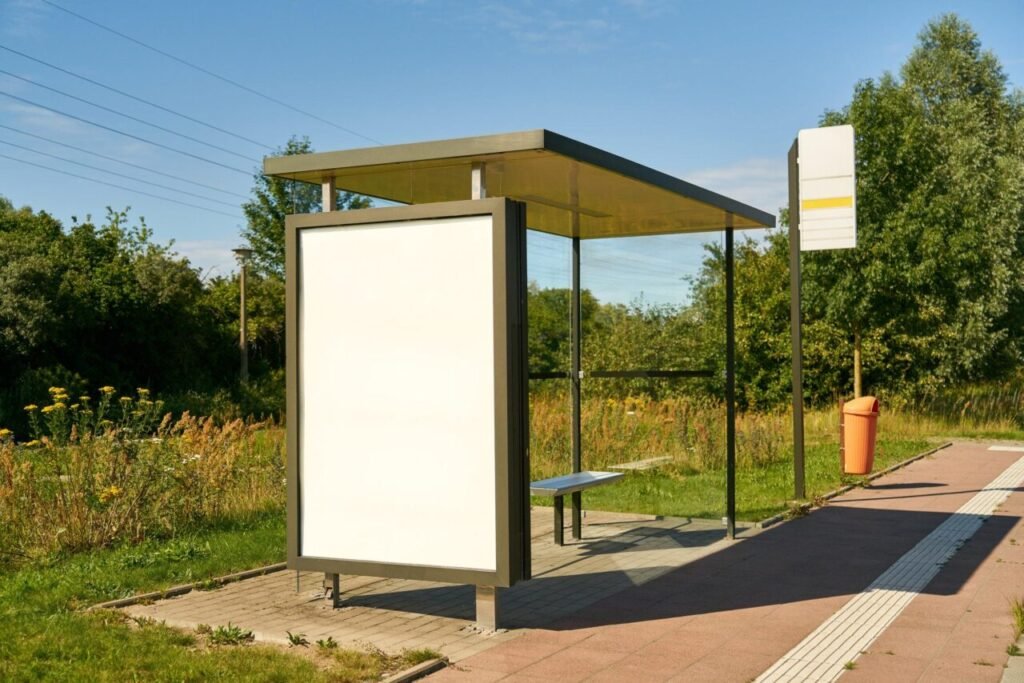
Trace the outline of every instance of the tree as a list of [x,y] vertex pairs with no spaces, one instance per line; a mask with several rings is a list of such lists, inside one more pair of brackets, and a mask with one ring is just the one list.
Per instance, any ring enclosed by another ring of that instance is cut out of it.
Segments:
[[[302,182],[269,177],[257,172],[254,176],[253,199],[241,205],[248,223],[241,233],[253,250],[253,263],[257,271],[265,275],[284,276],[284,245],[285,217],[289,214],[312,213],[320,210],[322,194],[319,186]],[[308,137],[298,138],[293,136],[278,152],[279,156],[306,154],[314,152]],[[337,202],[338,209],[354,209],[370,207],[369,198],[347,192],[339,192]]]
[[809,321],[820,320],[842,332],[854,359],[854,389],[860,393],[862,372],[876,388],[931,390],[948,383],[991,376],[1011,358],[1021,359],[1019,316],[1008,308],[1011,301],[1021,301],[1024,230],[1024,111],[1019,94],[1007,94],[1007,79],[994,55],[982,50],[977,34],[956,15],[946,15],[927,24],[898,78],[889,74],[857,83],[851,103],[842,110],[825,112],[821,125],[852,124],[857,134],[858,248],[804,255],[805,310]]
[[24,405],[45,399],[48,386],[63,386],[74,394],[105,384],[131,389],[142,385],[155,390],[211,389],[223,384],[233,368],[235,341],[216,325],[216,317],[197,271],[167,246],[155,244],[143,220],[131,226],[127,212],[108,209],[107,222],[97,227],[90,219],[66,229],[46,212],[34,212],[29,208],[15,209],[9,201],[0,197],[0,252],[6,256],[0,264],[0,424],[7,427],[23,427]]

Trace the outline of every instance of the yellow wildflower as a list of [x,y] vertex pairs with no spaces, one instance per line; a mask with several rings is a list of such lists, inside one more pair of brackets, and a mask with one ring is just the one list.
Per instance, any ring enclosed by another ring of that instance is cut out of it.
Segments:
[[144,398],[149,396],[150,392],[150,390],[145,388],[137,388],[137,392],[140,397]]
[[115,485],[110,485],[99,493],[99,500],[103,503],[105,503],[121,494],[122,490],[121,488]]
[[25,447],[29,447],[29,448],[41,446],[41,442],[38,440],[32,440],[24,444]]
[[70,406],[71,410],[77,410],[80,408],[80,404],[76,404],[73,404]]
[[13,433],[10,429],[2,428],[4,429],[0,429],[0,441],[11,437]]
[[122,404],[126,405],[132,402],[132,398],[127,396],[124,396],[119,399]]
[[42,413],[47,414],[56,410],[62,410],[66,409],[66,405],[61,402],[57,402],[53,404],[46,406],[42,408]]
[[31,404],[24,407],[24,410],[28,412],[33,412],[37,410],[38,410],[38,406],[34,404]]
[[66,389],[61,387],[49,387],[48,392],[52,395],[66,393]]
[[109,395],[114,393],[115,391],[114,387],[107,385],[109,386],[104,386],[99,389],[100,392],[106,395]]

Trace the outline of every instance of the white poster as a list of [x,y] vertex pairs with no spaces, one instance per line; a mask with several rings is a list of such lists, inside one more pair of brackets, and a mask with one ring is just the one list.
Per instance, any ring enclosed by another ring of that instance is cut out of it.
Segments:
[[299,417],[301,556],[494,571],[496,567],[496,523],[493,217],[487,215],[300,230],[298,240]]

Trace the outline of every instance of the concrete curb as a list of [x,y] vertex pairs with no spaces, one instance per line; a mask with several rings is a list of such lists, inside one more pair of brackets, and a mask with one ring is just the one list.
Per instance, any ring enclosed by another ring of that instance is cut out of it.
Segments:
[[423,662],[391,676],[383,680],[382,683],[406,683],[417,680],[447,667],[448,663],[447,658],[437,658]]
[[88,607],[86,611],[101,609],[113,609],[125,607],[141,603],[183,595],[203,587],[212,586],[220,587],[227,584],[284,570],[288,567],[285,562],[226,575],[209,580],[175,586],[164,590],[145,593],[99,603]]
[[[933,454],[952,445],[954,442],[948,441],[932,449],[914,456],[866,477],[865,481],[872,481],[885,475],[902,468],[916,461]],[[756,523],[755,527],[763,529],[788,520],[790,512],[775,515]],[[857,488],[857,485],[849,485],[829,492],[819,497],[820,500],[829,500]],[[812,501],[801,505],[796,509],[807,512],[816,506]]]

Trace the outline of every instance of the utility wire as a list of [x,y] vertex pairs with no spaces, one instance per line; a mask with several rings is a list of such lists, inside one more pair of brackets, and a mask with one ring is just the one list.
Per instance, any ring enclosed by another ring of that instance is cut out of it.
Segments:
[[12,143],[0,138],[0,144],[6,145],[61,161],[122,178],[173,192],[191,196],[203,200],[231,207],[238,207],[235,204],[188,191],[148,181],[87,164],[32,148]]
[[172,54],[157,48],[133,37],[70,10],[50,0],[40,0],[46,4],[54,8],[151,51],[240,89],[293,111],[378,145],[384,144],[379,141],[348,128],[296,107],[288,103],[205,68]]
[[0,153],[0,158],[6,159],[53,172],[85,180],[91,182],[151,197],[165,201],[237,219],[242,217],[240,215],[232,214],[215,209],[213,209],[136,189],[115,184],[47,166],[10,156]]
[[244,160],[258,163],[259,160],[223,147],[202,140],[174,130],[116,110],[83,98],[43,84],[35,80],[0,69],[0,74],[8,76],[88,105],[113,114],[190,141],[240,158]]
[[226,190],[147,167],[66,143],[0,123],[0,128],[12,131],[30,137],[110,161],[186,183],[199,187],[246,200],[251,198],[244,195]]
[[201,120],[146,99],[132,94],[61,67],[32,56],[25,53],[0,44],[0,49],[7,51],[47,67],[122,96],[139,102],[218,132],[272,151],[276,148],[271,146]]
[[12,94],[5,91],[0,90],[0,94],[10,98],[50,112],[130,138],[214,165],[245,175],[250,176],[251,172],[247,171],[212,160],[180,149],[157,142],[114,128],[46,106],[41,104]]

